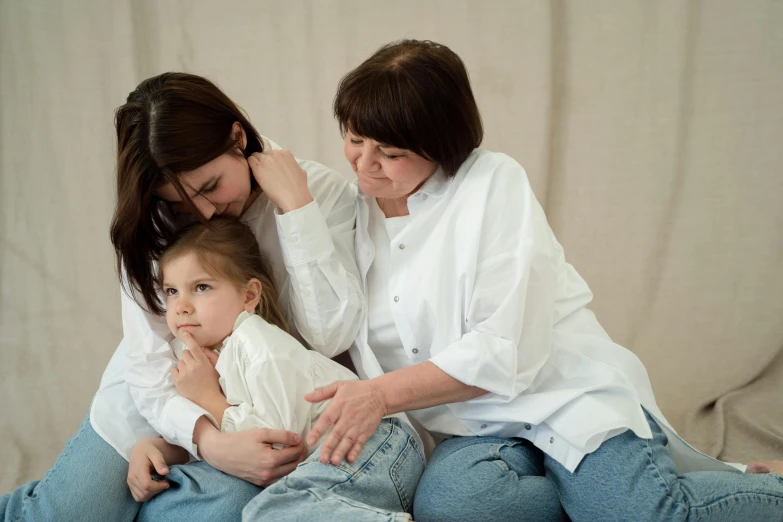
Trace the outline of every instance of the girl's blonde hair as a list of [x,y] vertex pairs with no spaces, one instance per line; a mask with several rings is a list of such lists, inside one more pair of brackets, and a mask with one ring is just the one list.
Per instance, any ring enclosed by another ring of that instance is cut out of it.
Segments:
[[196,222],[182,229],[160,258],[157,285],[162,288],[163,268],[167,262],[193,252],[204,269],[216,276],[223,276],[239,288],[243,288],[254,277],[261,282],[262,290],[259,302],[255,310],[266,321],[288,332],[288,325],[279,303],[279,294],[270,262],[261,252],[253,232],[244,224],[232,217],[215,217],[207,223]]

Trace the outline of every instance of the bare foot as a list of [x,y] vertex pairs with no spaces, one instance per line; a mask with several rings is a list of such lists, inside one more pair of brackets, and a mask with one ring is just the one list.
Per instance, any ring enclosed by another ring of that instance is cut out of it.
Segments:
[[748,464],[746,471],[748,473],[760,474],[767,473],[775,473],[783,476],[783,461],[779,460],[772,460],[774,461],[753,462]]

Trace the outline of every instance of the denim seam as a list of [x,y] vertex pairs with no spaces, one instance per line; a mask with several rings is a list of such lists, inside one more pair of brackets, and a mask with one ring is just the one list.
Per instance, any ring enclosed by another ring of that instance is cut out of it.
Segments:
[[647,447],[648,459],[650,464],[655,470],[659,478],[666,487],[668,497],[673,501],[675,505],[683,507],[689,513],[710,510],[716,505],[728,500],[744,496],[752,497],[754,496],[763,497],[767,500],[779,503],[783,503],[783,497],[760,492],[756,493],[745,492],[741,493],[733,493],[716,499],[712,499],[709,503],[694,506],[677,501],[671,494],[671,489],[669,485],[664,479],[660,471],[653,461],[652,454],[652,450],[647,439],[643,439]]
[[14,522],[21,522],[24,518],[26,510],[25,508],[30,505],[32,501],[37,500],[37,495],[38,489],[48,482],[49,478],[54,474],[57,469],[60,458],[67,456],[75,440],[84,430],[89,419],[83,421],[79,429],[76,434],[68,440],[62,453],[55,462],[51,469],[46,473],[35,487],[32,494],[22,500],[21,518],[18,519]]
[[396,488],[401,505],[406,512],[411,509],[413,499],[409,497],[408,493],[401,480],[400,481],[398,471],[407,460],[413,448],[411,438],[406,434],[407,438],[406,443],[404,447],[391,467],[389,471],[389,475]]
[[334,496],[324,497],[318,494],[317,490],[307,488],[306,493],[316,498],[320,502],[328,500],[333,500],[350,506],[353,508],[357,508],[376,513],[380,516],[386,516],[390,522],[393,522],[394,518],[394,514],[374,507],[368,504],[360,503],[363,505],[359,506],[357,502],[345,497],[339,496]]
[[[377,453],[383,449],[387,445],[392,433],[392,429],[390,429],[389,433],[384,441],[380,444],[376,450],[365,462],[360,468],[355,471],[348,469],[341,464],[339,465],[327,464],[342,471],[348,475],[345,481],[336,484],[328,489],[331,490],[338,486],[342,485],[354,479],[363,472],[372,461]],[[313,461],[310,463],[321,463],[318,461]]]
[[654,453],[648,439],[640,439],[644,441],[649,464],[654,470],[657,475],[657,477],[666,490],[666,496],[670,498],[675,505],[682,507],[686,510],[686,512],[690,511],[690,506],[682,503],[673,496],[670,484],[666,481],[657,465],[656,465],[653,457]]

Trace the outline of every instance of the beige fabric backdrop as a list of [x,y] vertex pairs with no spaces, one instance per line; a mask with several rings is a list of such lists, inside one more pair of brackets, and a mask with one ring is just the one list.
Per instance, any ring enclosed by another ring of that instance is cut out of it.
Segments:
[[698,447],[726,460],[783,457],[783,169],[783,1],[464,1],[448,0],[348,1],[67,1],[0,0],[0,493],[45,473],[85,415],[103,370],[120,338],[119,293],[107,231],[114,199],[113,111],[141,79],[171,69],[198,73],[216,80],[247,112],[260,130],[301,156],[317,160],[350,175],[329,106],[339,77],[385,42],[402,37],[428,38],[450,45],[467,63],[486,127],[485,147],[508,153],[523,164],[570,259],[597,294],[592,308],[615,339],[637,353],[646,363],[662,409],[678,429]]

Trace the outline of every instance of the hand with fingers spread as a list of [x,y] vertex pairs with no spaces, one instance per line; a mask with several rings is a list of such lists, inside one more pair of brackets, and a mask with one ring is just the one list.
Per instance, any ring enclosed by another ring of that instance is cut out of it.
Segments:
[[145,502],[169,488],[169,483],[165,480],[156,481],[152,477],[153,470],[159,475],[165,477],[169,472],[166,456],[171,464],[185,463],[188,459],[187,453],[184,449],[168,444],[164,439],[143,439],[136,444],[130,455],[127,479],[127,483],[136,502]]
[[254,153],[247,160],[252,170],[254,178],[273,203],[284,213],[298,209],[310,203],[313,199],[307,184],[307,176],[305,172],[299,165],[291,152],[287,150],[274,150],[268,149],[261,153]]
[[331,428],[320,448],[320,461],[339,465],[346,457],[349,462],[354,462],[358,457],[367,440],[374,434],[382,419],[387,413],[387,407],[382,395],[373,380],[357,380],[353,381],[338,381],[322,388],[317,389],[304,397],[311,402],[320,402],[331,398],[331,402],[315,423],[306,438],[308,445],[313,446]]
[[189,332],[184,332],[180,335],[182,340],[189,348],[182,351],[182,356],[177,365],[171,372],[172,379],[180,394],[211,413],[220,424],[223,412],[229,406],[222,393],[219,382],[219,374],[215,368],[217,356],[212,350],[206,350],[197,344]]

